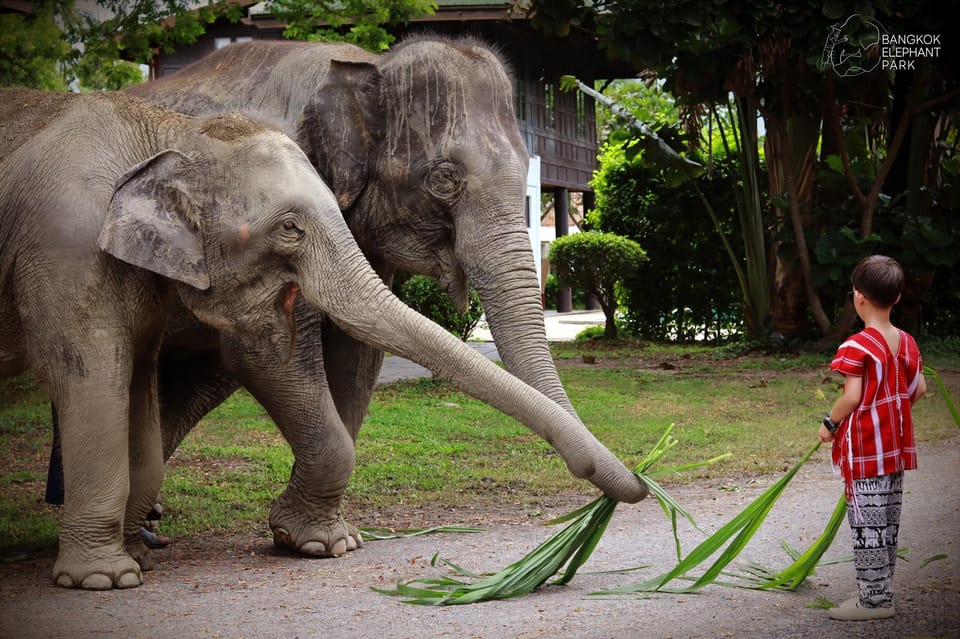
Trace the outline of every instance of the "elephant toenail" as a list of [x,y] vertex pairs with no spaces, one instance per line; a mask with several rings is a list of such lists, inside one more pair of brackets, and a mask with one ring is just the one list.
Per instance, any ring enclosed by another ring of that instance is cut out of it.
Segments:
[[324,543],[313,541],[304,543],[299,549],[301,553],[317,556],[326,556],[329,554]]
[[83,579],[80,587],[87,590],[108,590],[113,588],[113,583],[111,578],[103,574],[92,574]]
[[142,584],[142,578],[135,572],[132,571],[122,574],[117,581],[116,587],[121,589],[137,587]]

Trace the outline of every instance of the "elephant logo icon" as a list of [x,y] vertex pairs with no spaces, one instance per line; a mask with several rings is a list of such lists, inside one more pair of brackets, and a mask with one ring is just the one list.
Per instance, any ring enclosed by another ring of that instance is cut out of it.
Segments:
[[868,73],[876,69],[881,64],[880,47],[880,33],[885,29],[872,18],[854,13],[843,22],[832,25],[821,55],[820,64],[821,70],[832,68],[840,77],[850,77]]

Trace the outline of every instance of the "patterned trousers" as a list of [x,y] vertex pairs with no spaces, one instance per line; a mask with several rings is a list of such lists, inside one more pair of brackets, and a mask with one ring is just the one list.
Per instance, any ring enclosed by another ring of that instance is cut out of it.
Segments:
[[854,493],[862,518],[860,522],[856,521],[853,504],[848,503],[847,512],[853,546],[853,558],[862,606],[867,607],[892,607],[893,595],[893,580],[898,548],[898,531],[901,512],[903,471],[877,477],[854,480]]

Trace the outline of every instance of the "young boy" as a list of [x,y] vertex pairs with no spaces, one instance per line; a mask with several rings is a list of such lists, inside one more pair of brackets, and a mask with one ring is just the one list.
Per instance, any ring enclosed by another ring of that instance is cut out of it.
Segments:
[[892,580],[897,556],[897,538],[901,507],[903,471],[917,468],[911,405],[927,392],[921,357],[914,338],[890,323],[891,308],[899,301],[904,278],[900,264],[892,258],[876,255],[864,259],[855,267],[852,277],[854,305],[865,329],[841,344],[830,368],[844,376],[843,393],[823,420],[819,433],[820,442],[833,442],[832,455],[834,467],[844,479],[859,594],[830,610],[830,618],[842,620],[863,620],[894,616]]

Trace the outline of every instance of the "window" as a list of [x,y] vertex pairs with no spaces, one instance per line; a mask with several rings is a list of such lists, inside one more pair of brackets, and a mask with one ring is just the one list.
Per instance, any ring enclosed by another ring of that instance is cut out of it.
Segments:
[[543,124],[547,128],[553,128],[555,124],[555,88],[552,83],[544,82],[544,102],[545,120]]
[[523,77],[516,80],[515,103],[515,107],[517,119],[520,121],[527,121],[526,88],[526,81]]
[[576,91],[576,107],[575,126],[576,136],[579,138],[583,138],[586,134],[586,97],[582,91]]

